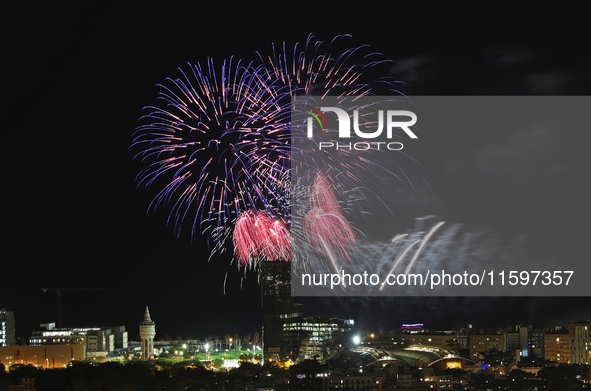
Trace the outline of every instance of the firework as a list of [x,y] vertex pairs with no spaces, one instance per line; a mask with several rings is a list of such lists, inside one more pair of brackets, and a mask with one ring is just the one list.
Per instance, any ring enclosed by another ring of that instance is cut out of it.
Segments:
[[[392,172],[389,162],[393,155],[382,151],[372,152],[342,149],[335,153],[319,153],[319,143],[333,140],[338,137],[338,130],[329,128],[318,129],[313,138],[308,137],[306,125],[310,106],[318,106],[311,96],[322,97],[332,96],[342,100],[351,97],[379,95],[399,95],[396,89],[396,82],[391,78],[374,76],[386,72],[390,62],[381,54],[373,51],[366,45],[358,46],[350,45],[349,35],[338,36],[329,42],[319,41],[311,34],[304,43],[297,43],[291,48],[285,44],[273,47],[270,55],[259,54],[262,65],[259,72],[262,81],[275,91],[277,106],[283,111],[290,111],[290,125],[291,147],[290,164],[291,184],[301,180],[301,186],[312,186],[310,195],[314,206],[327,211],[338,208],[354,217],[366,219],[365,200],[371,195],[383,200],[390,195],[391,183],[387,180],[393,176],[411,187],[409,178],[402,172]],[[340,204],[319,192],[329,188],[342,195]],[[363,116],[364,126],[377,126],[376,116]],[[291,105],[291,97],[297,97],[299,104]],[[324,175],[318,176],[318,171]]]
[[316,207],[322,209],[320,210],[335,212],[340,212],[340,208],[337,200],[331,185],[328,181],[325,176],[321,174],[317,174],[317,175],[312,186],[310,197],[311,206],[312,208]]
[[333,211],[325,211],[317,207],[310,210],[306,215],[304,219],[304,230],[309,243],[318,252],[323,252],[327,255],[327,250],[332,250],[342,257],[348,258],[351,251],[356,247],[355,242],[355,235],[351,226],[347,220],[341,213]]
[[236,256],[239,266],[253,266],[261,259],[272,260],[290,260],[291,256],[291,242],[288,230],[285,225],[281,220],[274,218],[263,212],[257,212],[250,210],[241,214],[237,220],[234,228],[233,241]]
[[245,266],[250,264],[259,257],[257,232],[255,224],[256,214],[252,211],[248,211],[241,214],[240,218],[237,219],[234,229],[233,240],[235,255],[238,261],[239,265]]
[[231,59],[223,62],[222,68],[217,70],[210,59],[205,67],[197,63],[180,70],[180,77],[159,85],[158,99],[161,106],[148,106],[134,134],[132,148],[137,151],[136,158],[144,167],[137,178],[138,185],[161,187],[150,206],[155,209],[164,203],[171,206],[169,221],[178,232],[188,218],[192,237],[201,232],[214,240],[214,247],[220,249],[229,235],[231,227],[241,212],[256,209],[265,209],[284,216],[289,208],[288,192],[289,172],[289,140],[281,117],[282,113],[272,99],[272,90],[261,82],[254,67]]
[[[368,51],[366,46],[354,47],[343,45],[344,35],[329,42],[317,41],[311,34],[304,44],[297,44],[290,50],[273,46],[270,56],[259,53],[259,61],[247,64],[230,57],[217,68],[211,59],[204,64],[190,64],[179,70],[178,77],[168,79],[158,87],[158,105],[147,106],[133,137],[132,149],[142,168],[137,177],[138,186],[154,187],[157,192],[150,206],[154,210],[166,206],[169,211],[168,221],[179,235],[182,227],[189,227],[192,238],[200,234],[207,238],[212,254],[224,251],[231,240],[238,265],[245,266],[255,265],[257,259],[287,259],[298,250],[292,247],[288,227],[294,227],[291,209],[292,182],[294,178],[309,184],[315,172],[325,172],[326,176],[317,176],[310,190],[312,210],[295,217],[297,227],[307,227],[306,233],[324,242],[323,246],[339,254],[346,254],[355,243],[355,235],[342,213],[362,208],[355,202],[363,197],[361,183],[371,180],[366,173],[377,173],[380,166],[352,151],[344,153],[344,160],[333,156],[319,156],[310,153],[306,145],[294,145],[293,139],[306,140],[305,135],[297,133],[289,124],[292,117],[291,100],[293,96],[308,94],[345,96],[356,95],[370,95],[395,91],[393,81],[386,79],[363,81],[366,73],[387,62],[379,54]],[[344,195],[343,209],[334,196],[335,189]]]

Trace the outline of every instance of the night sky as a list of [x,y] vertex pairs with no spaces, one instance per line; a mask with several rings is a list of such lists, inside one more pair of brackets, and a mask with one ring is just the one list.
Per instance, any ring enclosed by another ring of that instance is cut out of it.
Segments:
[[[254,272],[244,278],[226,256],[210,258],[203,238],[178,237],[166,223],[167,214],[146,212],[154,192],[136,189],[134,178],[139,169],[128,149],[143,106],[156,103],[156,84],[175,74],[177,67],[211,57],[218,61],[233,55],[253,61],[257,51],[269,51],[272,43],[304,41],[311,32],[324,41],[340,34],[352,34],[352,45],[368,44],[393,62],[389,75],[401,80],[400,91],[408,95],[591,95],[590,31],[584,2],[573,1],[561,7],[550,2],[521,3],[491,2],[462,7],[445,3],[393,2],[371,6],[353,2],[264,6],[252,4],[228,7],[220,5],[156,5],[137,2],[108,7],[97,2],[70,8],[63,6],[21,6],[11,14],[4,36],[4,100],[8,103],[3,118],[3,197],[5,212],[1,257],[0,307],[16,312],[17,334],[26,338],[38,323],[55,320],[55,293],[41,293],[43,287],[106,287],[106,292],[67,292],[63,294],[64,325],[126,325],[133,339],[145,305],[149,306],[159,334],[200,336],[260,332],[261,316],[259,287]],[[546,243],[540,252],[570,248],[569,254],[591,261],[584,247],[591,218],[589,183],[589,135],[570,135],[567,141],[554,133],[523,133],[491,139],[472,135],[457,140],[431,136],[446,147],[423,152],[423,171],[432,190],[428,212],[419,202],[399,215],[401,229],[422,214],[437,214],[453,221],[479,224],[492,221],[488,217],[519,214],[529,227],[548,220],[564,234],[564,241]],[[362,328],[394,329],[404,322],[424,322],[430,327],[448,329],[475,323],[487,328],[519,323],[548,326],[591,317],[589,298],[474,298],[305,299],[306,315],[321,314],[354,318]],[[505,149],[507,140],[522,148]],[[475,201],[468,204],[457,193]],[[489,167],[500,162],[498,171]]]

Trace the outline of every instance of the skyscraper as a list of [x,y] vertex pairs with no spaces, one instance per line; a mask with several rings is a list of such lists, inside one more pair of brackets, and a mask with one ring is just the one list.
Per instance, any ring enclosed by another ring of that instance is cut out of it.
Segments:
[[263,317],[263,345],[265,361],[272,360],[285,360],[293,356],[299,355],[300,343],[299,332],[295,330],[286,330],[284,324],[301,321],[303,315],[302,304],[294,302],[291,290],[291,263],[283,261],[261,261],[260,265]]
[[145,312],[143,320],[139,325],[141,342],[142,342],[141,358],[145,360],[152,358],[154,353],[154,338],[156,334],[155,331],[155,322],[151,320],[150,312],[149,311],[148,306],[146,306]]

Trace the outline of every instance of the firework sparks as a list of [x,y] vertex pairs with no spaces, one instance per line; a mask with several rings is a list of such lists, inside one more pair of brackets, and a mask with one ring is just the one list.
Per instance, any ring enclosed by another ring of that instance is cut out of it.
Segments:
[[304,231],[311,246],[318,252],[323,252],[319,249],[324,249],[328,246],[336,252],[340,256],[344,258],[349,258],[349,255],[356,246],[356,242],[355,235],[351,226],[347,220],[341,213],[332,211],[325,211],[319,208],[312,208],[306,215],[304,219]]
[[272,260],[290,260],[291,256],[291,242],[288,229],[282,221],[276,218],[272,218],[266,212],[257,212],[250,210],[241,214],[237,220],[234,228],[233,241],[236,256],[239,266],[253,266],[261,259]]
[[326,178],[322,174],[318,174],[315,179],[312,187],[310,197],[311,205],[314,209],[314,207],[319,208],[325,211],[340,212],[340,208],[338,202],[331,185]]

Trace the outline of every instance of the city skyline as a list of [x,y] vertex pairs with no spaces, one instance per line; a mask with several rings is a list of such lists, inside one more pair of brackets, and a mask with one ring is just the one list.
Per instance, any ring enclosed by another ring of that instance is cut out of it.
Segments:
[[[138,167],[128,149],[143,106],[155,103],[156,84],[175,74],[177,67],[214,57],[218,60],[234,55],[253,59],[256,51],[270,50],[272,44],[303,42],[310,33],[329,41],[338,34],[351,34],[353,45],[367,44],[394,62],[389,75],[401,80],[400,91],[409,95],[590,95],[589,61],[581,59],[588,31],[578,7],[559,10],[547,5],[532,10],[513,5],[506,8],[481,5],[471,11],[434,8],[424,13],[419,6],[394,4],[368,19],[355,20],[346,6],[336,11],[324,6],[315,14],[283,8],[295,20],[306,20],[295,28],[286,26],[286,17],[261,17],[256,9],[222,10],[212,5],[191,8],[185,13],[150,5],[80,8],[77,19],[56,7],[25,12],[16,19],[35,32],[33,40],[17,34],[9,42],[8,96],[10,100],[6,130],[7,189],[3,196],[8,213],[3,241],[2,273],[6,280],[0,288],[0,308],[14,311],[19,336],[56,317],[56,293],[42,293],[42,288],[106,288],[105,292],[64,292],[62,299],[64,324],[126,324],[131,338],[147,304],[162,333],[199,336],[227,332],[254,333],[262,320],[260,288],[254,271],[239,272],[229,253],[210,260],[204,237],[179,237],[165,224],[167,214],[147,212],[153,193],[135,187]],[[585,241],[591,216],[586,200],[589,196],[587,135],[575,134],[564,138],[547,130],[512,135],[460,135],[454,139],[426,134],[430,147],[438,143],[442,148],[420,150],[418,158],[429,187],[415,192],[400,188],[400,204],[394,229],[401,232],[413,224],[414,219],[431,213],[453,222],[481,225],[498,223],[497,229],[539,228],[548,241],[530,243],[542,254],[588,257]],[[447,298],[420,299],[319,298],[303,300],[306,316],[321,315],[358,319],[361,325],[421,322],[438,326],[452,314],[454,328],[473,319],[534,324],[591,318],[591,309],[584,298]],[[208,25],[208,14],[254,22],[245,33],[235,22],[220,27]],[[331,12],[352,18],[345,25],[336,18],[322,18]],[[384,27],[378,34],[371,29],[377,24]]]

